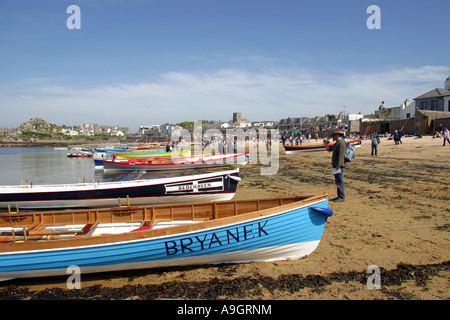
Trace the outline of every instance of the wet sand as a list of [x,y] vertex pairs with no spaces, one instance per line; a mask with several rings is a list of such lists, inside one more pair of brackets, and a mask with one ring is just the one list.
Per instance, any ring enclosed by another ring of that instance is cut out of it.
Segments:
[[[95,299],[244,299],[285,300],[322,299],[330,300],[383,299],[446,300],[450,298],[450,238],[449,234],[450,194],[450,146],[442,147],[442,139],[404,137],[402,145],[394,145],[393,141],[382,138],[378,150],[378,157],[370,156],[370,141],[364,141],[361,147],[356,149],[356,159],[345,169],[346,202],[340,203],[329,202],[335,214],[328,219],[320,246],[309,256],[299,260],[222,265],[153,269],[90,275],[82,275],[82,290],[67,290],[65,277],[46,279],[25,279],[0,283],[0,299],[64,299],[68,298]],[[323,151],[286,155],[281,146],[278,174],[271,176],[260,176],[260,164],[241,166],[241,180],[235,199],[329,192],[331,198],[337,196],[331,171],[331,154]],[[368,289],[367,280],[373,273],[367,273],[367,268],[374,265],[381,269],[381,289]]]

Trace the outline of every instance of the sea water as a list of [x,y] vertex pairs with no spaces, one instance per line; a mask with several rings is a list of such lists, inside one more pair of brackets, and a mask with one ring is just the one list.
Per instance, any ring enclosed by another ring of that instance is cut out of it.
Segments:
[[0,147],[0,185],[18,185],[28,183],[28,185],[32,184],[65,184],[78,183],[80,179],[90,181],[97,178],[95,173],[94,162],[92,158],[71,158],[67,157],[67,150],[57,150],[51,147]]
[[70,184],[82,182],[90,183],[94,181],[96,182],[111,181],[127,181],[139,179],[154,179],[168,177],[180,176],[201,173],[193,170],[165,172],[123,171],[107,171],[95,169],[93,158],[85,158],[67,157],[67,153],[71,150],[58,150],[52,147],[0,147],[0,185],[12,185],[31,184],[35,185],[50,184]]

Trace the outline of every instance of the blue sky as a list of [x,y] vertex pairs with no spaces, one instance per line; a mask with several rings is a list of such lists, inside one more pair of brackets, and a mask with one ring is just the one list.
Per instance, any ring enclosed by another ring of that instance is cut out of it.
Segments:
[[[406,98],[411,99],[437,87],[442,88],[450,66],[450,43],[447,38],[450,27],[450,0],[415,1],[393,0],[316,0],[73,0],[0,0],[0,127],[15,127],[33,117],[40,117],[51,123],[70,125],[85,123],[126,126],[136,133],[138,126],[200,120],[230,120],[233,112],[238,112],[251,121],[276,120],[286,117],[313,116],[345,112],[371,114],[383,100],[387,106],[399,106]],[[66,22],[71,15],[65,11],[69,5],[78,5],[81,11],[81,30],[67,29]],[[381,11],[381,30],[369,30],[365,22],[372,15],[365,12],[370,5],[378,5]]]

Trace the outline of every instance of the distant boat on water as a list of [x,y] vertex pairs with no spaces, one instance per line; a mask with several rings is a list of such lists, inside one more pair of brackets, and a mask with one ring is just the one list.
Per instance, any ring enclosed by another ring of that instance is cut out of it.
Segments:
[[93,157],[93,153],[88,151],[81,151],[79,152],[71,152],[67,153],[67,157],[72,158],[89,158]]

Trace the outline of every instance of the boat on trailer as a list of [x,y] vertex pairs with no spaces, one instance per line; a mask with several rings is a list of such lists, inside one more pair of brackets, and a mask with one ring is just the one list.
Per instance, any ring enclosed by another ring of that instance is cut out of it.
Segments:
[[[320,144],[298,145],[286,145],[284,146],[286,154],[292,154],[304,152],[309,151],[322,151],[326,150],[326,147],[324,143]],[[354,146],[355,147],[360,147],[362,142],[361,139],[355,139],[351,140],[346,140],[345,142]],[[334,143],[330,143],[329,145],[334,145]]]
[[19,209],[85,208],[98,207],[114,207],[120,202],[132,205],[143,205],[186,202],[229,200],[233,198],[239,181],[239,167],[238,169],[210,173],[154,179],[148,179],[125,181],[105,182],[93,181],[89,183],[44,185],[35,185],[29,184],[14,186],[0,186],[0,208]]
[[334,213],[328,207],[328,194],[321,195],[280,197],[255,199],[135,207],[131,206],[103,209],[8,213],[0,214],[0,280],[19,278],[67,275],[69,267],[77,266],[82,273],[89,273],[190,265],[297,259],[307,256],[317,248],[323,235],[325,222]]

